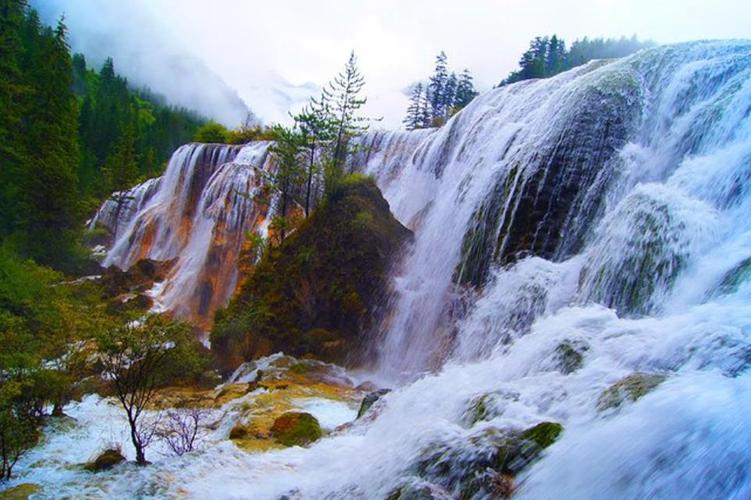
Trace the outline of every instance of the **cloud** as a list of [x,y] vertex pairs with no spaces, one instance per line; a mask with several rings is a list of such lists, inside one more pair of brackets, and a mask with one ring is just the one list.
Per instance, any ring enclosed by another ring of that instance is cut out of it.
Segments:
[[[444,49],[454,70],[470,69],[480,90],[488,89],[515,68],[519,57],[534,36],[556,33],[569,41],[586,36],[637,36],[663,43],[697,39],[751,37],[751,4],[746,0],[564,0],[296,0],[269,1],[261,0],[132,0],[127,3],[101,0],[38,0],[41,4],[66,5],[72,33],[80,27],[73,25],[73,15],[81,16],[81,23],[98,27],[98,33],[112,34],[118,46],[131,44],[140,48],[127,63],[145,72],[162,70],[159,64],[142,65],[139,58],[148,56],[149,49],[165,56],[167,47],[179,47],[178,54],[191,54],[202,63],[191,77],[199,79],[210,73],[221,76],[266,121],[285,120],[289,106],[296,107],[341,70],[351,49],[355,49],[367,82],[367,114],[384,117],[381,127],[398,127],[408,102],[402,90],[415,81],[426,79],[432,71],[435,54]],[[91,37],[93,29],[81,25],[81,38]],[[161,82],[169,94],[171,85],[189,85],[185,82]],[[204,82],[191,87],[202,91]]]
[[69,37],[72,49],[85,55],[89,64],[98,69],[107,57],[113,57],[116,70],[137,87],[144,86],[164,95],[171,104],[184,106],[230,126],[236,126],[242,122],[249,110],[237,93],[218,75],[209,69],[202,60],[194,55],[173,36],[165,25],[136,3],[89,0],[38,0],[32,2],[46,23],[53,24],[63,13],[69,29]]

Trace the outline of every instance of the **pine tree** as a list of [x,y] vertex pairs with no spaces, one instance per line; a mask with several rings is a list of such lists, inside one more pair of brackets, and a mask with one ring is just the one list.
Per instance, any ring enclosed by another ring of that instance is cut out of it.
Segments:
[[[37,34],[38,50],[26,71],[29,85],[36,91],[27,104],[25,115],[28,125],[24,130],[24,137],[27,142],[28,160],[23,173],[22,204],[24,212],[23,227],[25,233],[24,246],[27,254],[36,258],[40,263],[47,264],[65,265],[64,260],[72,253],[76,243],[76,230],[79,214],[76,171],[79,159],[77,128],[77,102],[72,92],[72,67],[64,22],[61,18],[55,30],[45,29]],[[31,17],[30,23],[38,26],[38,19]]]
[[434,74],[430,77],[428,85],[428,103],[430,107],[432,118],[435,119],[445,116],[444,93],[446,82],[448,78],[447,61],[447,56],[442,50],[436,58]]
[[468,69],[464,69],[459,78],[456,95],[455,105],[459,110],[469,104],[478,94],[475,89],[472,76]]
[[4,236],[16,230],[19,214],[19,188],[20,172],[24,159],[24,151],[21,145],[18,134],[23,114],[23,110],[20,104],[22,96],[29,89],[23,85],[20,64],[23,48],[20,34],[24,20],[25,1],[0,0],[0,212],[2,216],[0,223],[0,236]]
[[404,126],[408,130],[413,130],[424,127],[423,123],[424,119],[423,114],[424,107],[423,83],[418,83],[412,87],[409,106],[407,110],[407,114],[403,121]]
[[445,119],[452,115],[455,111],[455,103],[458,84],[458,80],[456,75],[453,71],[448,77],[445,84],[442,99],[442,107],[445,113],[443,117]]
[[295,188],[301,184],[302,171],[300,164],[300,150],[304,145],[301,134],[295,127],[285,127],[281,125],[275,125],[272,129],[272,134],[275,142],[271,149],[276,158],[276,169],[273,176],[272,184],[279,194],[279,202],[276,216],[273,222],[274,229],[278,231],[280,244],[284,242],[288,227],[287,214],[292,205]]
[[358,116],[358,110],[367,102],[366,98],[359,96],[365,84],[365,80],[358,68],[356,54],[352,51],[344,69],[324,90],[320,101],[313,101],[315,105],[323,107],[328,110],[335,132],[332,160],[328,170],[327,180],[328,188],[333,188],[342,173],[342,166],[348,151],[347,144],[352,138],[360,135],[366,131],[368,118]]
[[320,175],[322,169],[319,164],[321,154],[320,150],[328,146],[334,138],[337,131],[329,110],[327,106],[327,102],[323,97],[318,101],[314,100],[299,113],[293,117],[300,132],[300,138],[307,155],[307,160],[305,188],[304,211],[306,218],[310,213],[314,200],[313,192],[314,188],[313,184],[314,178]]

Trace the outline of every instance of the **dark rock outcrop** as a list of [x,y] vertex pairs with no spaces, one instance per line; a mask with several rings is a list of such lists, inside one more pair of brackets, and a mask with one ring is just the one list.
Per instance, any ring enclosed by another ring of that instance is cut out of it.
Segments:
[[347,182],[312,214],[282,245],[268,250],[256,268],[227,308],[218,312],[211,340],[222,370],[228,372],[245,361],[280,351],[298,357],[313,357],[327,361],[357,365],[365,359],[365,337],[378,319],[379,308],[388,292],[388,270],[404,243],[411,238],[411,233],[392,216],[388,206],[374,182],[368,178],[356,177]]

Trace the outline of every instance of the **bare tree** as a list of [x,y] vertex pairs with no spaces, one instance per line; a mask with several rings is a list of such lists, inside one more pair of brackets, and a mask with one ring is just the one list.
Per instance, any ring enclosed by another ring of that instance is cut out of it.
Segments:
[[158,436],[165,442],[175,455],[181,456],[194,450],[195,442],[199,432],[202,426],[202,422],[208,414],[207,410],[200,408],[176,408],[167,411],[158,431]]
[[130,428],[131,440],[136,452],[136,462],[141,465],[146,464],[145,450],[156,433],[158,419],[144,419],[144,412],[154,398],[163,371],[171,363],[180,361],[171,359],[182,350],[177,348],[190,340],[190,330],[184,324],[170,322],[154,315],[140,324],[131,324],[106,331],[98,337],[98,345],[104,369],[104,375],[110,379],[117,397],[126,413]]

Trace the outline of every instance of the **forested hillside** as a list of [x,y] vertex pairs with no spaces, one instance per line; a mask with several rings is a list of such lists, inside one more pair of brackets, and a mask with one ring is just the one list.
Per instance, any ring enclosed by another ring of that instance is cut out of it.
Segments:
[[534,78],[547,78],[595,59],[608,59],[624,57],[644,48],[656,45],[651,41],[639,41],[637,37],[613,39],[597,38],[590,39],[586,37],[574,41],[568,49],[565,40],[555,35],[550,36],[538,37],[531,41],[528,50],[524,52],[519,61],[519,69],[510,74],[498,85],[504,85]]
[[2,33],[0,37],[0,191],[0,211],[4,215],[0,224],[0,240],[21,255],[64,270],[72,270],[78,265],[83,254],[79,246],[82,219],[108,194],[158,172],[176,147],[190,140],[205,120],[188,110],[172,108],[147,90],[131,90],[126,80],[116,74],[112,60],[107,60],[99,72],[88,67],[82,55],[71,55],[64,20],[60,20],[55,28],[44,26],[35,11],[21,1],[4,1],[2,7]]

